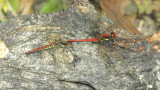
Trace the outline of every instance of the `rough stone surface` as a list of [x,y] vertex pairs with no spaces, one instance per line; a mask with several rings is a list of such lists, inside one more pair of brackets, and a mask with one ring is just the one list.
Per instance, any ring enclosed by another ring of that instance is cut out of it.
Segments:
[[25,52],[45,45],[56,39],[56,40],[61,39],[65,40],[70,39],[78,39],[91,38],[95,37],[95,32],[103,33],[101,31],[111,32],[106,29],[106,23],[109,23],[109,19],[99,14],[91,7],[87,7],[85,8],[81,7],[79,8],[73,8],[62,12],[50,14],[32,15],[19,16],[0,24],[0,37],[9,49],[9,53],[5,58],[0,60],[0,89],[13,89],[20,90],[18,89],[31,90],[37,89],[62,90],[126,90],[142,90],[147,89],[156,90],[160,89],[160,53],[151,50],[152,45],[147,43],[145,40],[141,42],[136,44],[131,47],[133,50],[139,46],[143,46],[146,48],[141,52],[137,52],[115,46],[113,47],[111,42],[96,43],[86,42],[75,42],[72,46],[60,47],[56,47],[52,49],[45,50],[27,54]]

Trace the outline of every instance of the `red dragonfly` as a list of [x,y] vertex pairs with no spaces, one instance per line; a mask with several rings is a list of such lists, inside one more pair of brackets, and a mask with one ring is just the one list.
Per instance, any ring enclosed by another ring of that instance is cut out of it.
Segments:
[[[111,32],[110,35],[106,33],[104,33],[99,36],[95,38],[89,39],[70,39],[66,41],[62,41],[60,40],[59,42],[59,40],[47,45],[43,46],[39,48],[38,48],[25,52],[25,54],[27,54],[41,50],[47,49],[53,47],[62,47],[67,46],[72,44],[72,42],[96,42],[105,41],[112,40],[110,41],[115,41],[115,39],[117,36],[118,35],[114,32]],[[123,16],[119,19],[116,18],[116,16],[114,16],[111,18],[115,20],[114,21],[118,22],[116,23],[115,23],[109,27],[109,28],[113,26],[113,25],[122,26],[120,27],[125,28],[133,33],[138,33],[138,32],[135,28],[126,17],[125,19],[125,16]],[[128,22],[129,22],[127,27],[124,26],[127,26],[123,24]],[[114,43],[117,45],[121,47],[123,47],[117,44],[120,42],[116,42],[118,43]],[[122,21],[123,19],[124,23],[122,23],[121,19]]]
[[25,54],[27,54],[41,50],[47,49],[55,47],[64,47],[62,46],[70,45],[70,43],[60,40],[56,40],[58,41],[54,41],[53,43],[43,46],[39,48],[38,48],[25,52]]
[[103,34],[98,37],[90,39],[70,39],[66,41],[58,40],[53,42],[53,43],[43,46],[39,48],[38,48],[25,52],[25,54],[27,54],[41,50],[42,50],[54,47],[62,47],[71,45],[73,42],[95,42],[106,41],[110,40],[114,41],[114,40],[116,37],[116,33],[112,32],[111,33],[109,36],[107,33],[105,33]]
[[[129,31],[130,32],[135,33],[133,34],[140,33],[137,30],[130,21],[127,17],[124,17],[127,15],[120,16],[113,7],[112,9],[112,6],[109,4],[113,1],[111,0],[107,0],[110,2],[107,2],[104,0],[106,2],[102,2],[104,1],[102,0],[100,1],[99,1],[101,8],[104,10],[107,17],[111,18],[114,23],[114,25],[118,26],[117,27],[125,29]],[[68,40],[64,42],[60,41],[58,43],[56,42],[52,43],[42,47],[29,51],[25,52],[26,54],[41,50],[51,48],[51,47],[64,46],[71,45],[73,41],[74,42],[85,42],[83,41],[90,42],[97,42],[106,40],[110,40],[115,41],[113,40],[117,37],[116,33],[112,32],[111,33],[110,35],[106,33],[104,33],[98,37],[90,39],[76,39],[78,40],[72,39]],[[120,0],[118,1],[121,2]],[[118,45],[117,43],[116,45]],[[107,7],[108,6],[110,7]]]
[[117,36],[115,32],[111,32],[109,36],[107,33],[105,33],[103,34],[98,37],[90,39],[77,39],[79,40],[71,39],[66,41],[73,43],[71,42],[85,42],[83,41],[92,42],[98,42],[102,41],[106,40],[104,41],[112,40],[113,41],[116,37]]

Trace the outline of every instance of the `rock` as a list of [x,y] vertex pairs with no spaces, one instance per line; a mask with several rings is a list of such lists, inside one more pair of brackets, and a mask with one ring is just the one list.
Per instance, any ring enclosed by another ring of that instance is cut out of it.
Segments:
[[[106,31],[107,25],[105,24],[110,22],[110,20],[96,12],[91,5],[86,6],[88,7],[83,8],[79,6],[62,12],[47,14],[43,14],[37,15],[35,14],[15,17],[5,22],[0,24],[0,37],[8,48],[9,48],[9,52],[5,58],[5,59],[0,62],[0,89],[43,89],[60,90],[64,89],[68,90],[72,89],[79,90],[95,90],[109,90],[120,89],[124,90],[137,89],[148,89],[146,88],[159,89],[158,82],[160,81],[155,77],[159,77],[159,69],[154,69],[160,66],[156,62],[160,62],[160,53],[151,50],[152,44],[148,43],[144,40],[139,43],[134,43],[134,45],[129,45],[130,50],[123,47],[115,46],[109,41],[99,43],[85,42],[74,42],[71,46],[57,47],[27,54],[25,54],[26,51],[41,47],[50,43],[56,39],[57,40],[80,39],[92,38],[96,37],[95,33],[99,34],[105,31],[107,33],[111,32],[107,30]],[[144,46],[145,48],[143,51],[139,52],[134,51],[140,46]]]

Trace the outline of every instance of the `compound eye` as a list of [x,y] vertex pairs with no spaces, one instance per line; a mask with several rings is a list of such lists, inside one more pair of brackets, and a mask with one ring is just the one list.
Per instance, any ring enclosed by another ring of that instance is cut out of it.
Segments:
[[112,38],[116,38],[116,36],[117,36],[115,32],[111,32],[111,36]]
[[109,35],[105,33],[104,33],[103,37],[107,37],[108,39]]

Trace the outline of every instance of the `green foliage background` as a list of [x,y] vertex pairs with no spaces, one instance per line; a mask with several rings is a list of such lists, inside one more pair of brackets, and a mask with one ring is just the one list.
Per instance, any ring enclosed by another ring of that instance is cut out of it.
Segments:
[[66,8],[66,7],[63,1],[61,0],[48,0],[48,1],[40,12],[40,13],[44,13],[57,12],[61,10]]
[[[157,22],[159,22],[160,24],[160,0],[133,0],[135,4],[135,6],[130,5],[130,7],[128,8],[132,9],[127,11],[133,11],[134,9],[135,13],[139,13],[140,15],[147,14],[147,15],[154,14],[156,18],[155,18]],[[47,0],[47,1],[40,12],[40,13],[44,13],[57,12],[63,10],[61,9],[66,9],[66,6],[63,0]],[[8,0],[8,1],[12,7],[15,12],[17,13],[18,11],[19,0]],[[6,0],[0,0],[0,4],[3,4],[1,11],[4,15],[5,17],[7,14],[7,4]]]
[[[65,4],[63,0],[48,0],[45,4],[40,12],[41,13],[45,13],[56,12],[61,11],[61,10],[66,8]],[[19,1],[21,0],[8,0],[8,2],[9,2],[11,6],[14,11],[14,12],[18,13],[18,9]],[[2,8],[1,11],[5,17],[6,16],[7,16],[7,12],[8,8],[7,5],[7,1],[5,0],[0,0],[0,4],[2,4]],[[0,20],[1,23],[3,21],[1,20]],[[7,17],[5,18],[7,19]]]

